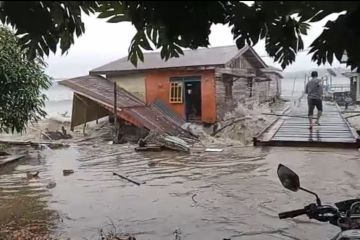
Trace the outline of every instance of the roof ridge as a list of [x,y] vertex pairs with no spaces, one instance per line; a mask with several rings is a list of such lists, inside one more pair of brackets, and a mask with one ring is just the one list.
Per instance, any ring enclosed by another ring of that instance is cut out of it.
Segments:
[[[138,69],[147,69],[143,65],[150,65],[153,67],[159,65],[159,69],[163,64],[165,68],[171,67],[188,66],[215,65],[225,64],[228,62],[240,53],[245,51],[249,48],[248,46],[238,49],[236,45],[232,44],[233,45],[228,45],[212,47],[211,46],[194,49],[183,49],[184,55],[177,58],[172,58],[167,61],[160,58],[160,51],[152,51],[144,52],[143,54],[145,61],[143,62],[139,62],[138,66],[130,66],[128,59],[128,55],[116,59],[112,61],[95,68],[89,71],[91,73],[104,73],[108,71],[122,71],[117,69],[122,68],[116,66],[124,66],[122,70],[130,71]],[[190,61],[192,57],[198,58],[198,61]],[[216,55],[212,54],[212,57],[206,57],[214,51]],[[114,70],[108,70],[112,68],[114,68]]]
[[[184,51],[182,52],[193,51],[206,50],[218,48],[236,47],[238,46],[235,45],[224,45],[224,46],[208,47],[200,47],[196,49],[181,49]],[[143,52],[144,56],[146,54],[153,54],[160,53],[159,49],[155,49],[155,50],[146,52]],[[157,50],[159,50],[159,51],[154,51]],[[240,50],[239,48],[238,50]]]

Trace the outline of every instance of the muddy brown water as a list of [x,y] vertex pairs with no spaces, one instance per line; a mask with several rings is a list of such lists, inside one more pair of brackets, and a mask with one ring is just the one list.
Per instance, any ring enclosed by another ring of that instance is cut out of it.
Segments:
[[[360,196],[360,169],[359,152],[354,150],[310,149],[282,148],[225,147],[222,153],[196,151],[188,155],[171,152],[149,153],[138,153],[133,150],[134,146],[128,145],[117,146],[102,144],[95,144],[52,150],[30,150],[26,159],[0,169],[0,224],[4,225],[14,223],[19,228],[32,222],[47,222],[52,235],[62,239],[99,239],[100,229],[132,233],[139,240],[152,239],[176,239],[174,231],[179,232],[179,239],[209,239],[220,240],[224,238],[253,240],[268,239],[329,239],[337,233],[337,228],[328,224],[307,220],[304,216],[294,220],[279,220],[277,216],[278,212],[300,208],[313,201],[313,197],[301,192],[295,193],[285,190],[277,179],[276,170],[278,163],[284,163],[299,174],[303,186],[319,193],[324,203],[332,203],[336,201]],[[137,186],[115,176],[111,172],[117,172],[137,181],[147,183]],[[40,178],[26,180],[26,171],[40,171]],[[63,176],[62,169],[74,169],[74,174]],[[45,187],[51,182],[56,182],[55,188],[49,189]]]

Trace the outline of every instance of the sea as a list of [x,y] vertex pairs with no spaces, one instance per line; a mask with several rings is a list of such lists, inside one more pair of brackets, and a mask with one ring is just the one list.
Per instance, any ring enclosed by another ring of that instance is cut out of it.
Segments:
[[63,121],[68,119],[71,117],[72,109],[73,92],[71,89],[60,84],[59,83],[59,82],[64,79],[54,79],[56,80],[52,80],[52,82],[51,87],[47,90],[43,91],[43,92],[47,97],[48,98],[46,102],[45,103],[45,110],[47,114],[46,118]]

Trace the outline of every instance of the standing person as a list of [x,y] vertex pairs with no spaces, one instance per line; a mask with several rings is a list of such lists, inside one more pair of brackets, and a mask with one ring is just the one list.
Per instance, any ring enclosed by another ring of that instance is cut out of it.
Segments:
[[318,112],[317,113],[317,119],[315,123],[320,126],[320,118],[322,114],[323,109],[322,106],[322,101],[323,91],[322,80],[318,78],[318,73],[314,70],[311,74],[312,79],[306,84],[306,87],[305,92],[308,96],[307,95],[308,101],[308,109],[309,125],[309,129],[312,130],[313,126],[313,116],[314,108],[316,107]]

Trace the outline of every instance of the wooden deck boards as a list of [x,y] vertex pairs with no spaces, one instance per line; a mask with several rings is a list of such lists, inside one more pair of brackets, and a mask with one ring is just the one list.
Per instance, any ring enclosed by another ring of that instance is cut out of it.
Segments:
[[[254,145],[271,146],[296,146],[303,147],[301,146],[314,147],[351,147],[355,148],[360,146],[359,137],[355,131],[351,128],[349,124],[342,116],[339,109],[335,104],[328,102],[323,103],[324,112],[320,122],[320,126],[314,126],[312,130],[309,130],[309,124],[308,119],[303,118],[307,116],[307,104],[305,100],[300,105],[293,108],[290,115],[302,116],[300,117],[285,117],[281,118],[270,128],[259,136],[254,139]],[[317,114],[315,109],[315,116]]]

